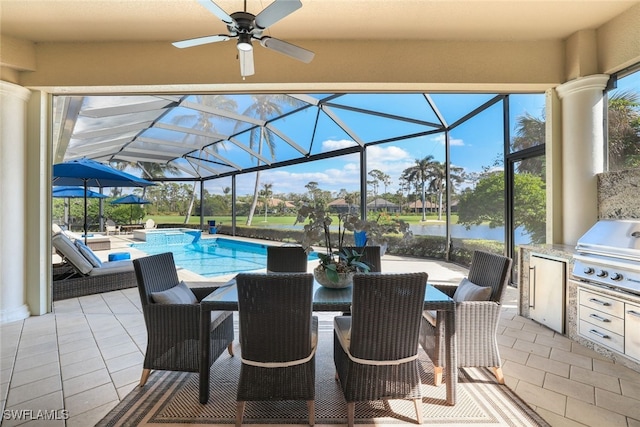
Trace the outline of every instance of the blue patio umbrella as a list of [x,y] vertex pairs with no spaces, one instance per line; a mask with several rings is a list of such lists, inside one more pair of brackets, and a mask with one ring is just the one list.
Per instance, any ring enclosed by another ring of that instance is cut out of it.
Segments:
[[[72,198],[84,198],[85,191],[83,187],[73,186],[59,186],[53,188],[52,193],[52,197],[69,199]],[[91,190],[87,190],[87,198],[107,198],[108,196]],[[65,206],[65,223],[68,227],[68,214],[69,216],[68,207],[68,200]]]
[[130,223],[132,223],[132,217],[133,205],[140,204],[150,204],[150,201],[136,195],[130,194],[131,195],[124,196],[112,201],[110,204],[114,205],[115,204],[127,204],[131,205],[130,219]]
[[[52,193],[52,197],[63,198],[83,198],[85,193],[83,187],[71,186],[60,186],[58,187],[54,187]],[[87,198],[107,198],[108,196],[91,190],[87,190]]]
[[53,185],[82,185],[84,192],[84,236],[86,244],[88,231],[87,218],[87,197],[88,187],[144,187],[154,185],[154,183],[90,159],[84,158],[53,165]]

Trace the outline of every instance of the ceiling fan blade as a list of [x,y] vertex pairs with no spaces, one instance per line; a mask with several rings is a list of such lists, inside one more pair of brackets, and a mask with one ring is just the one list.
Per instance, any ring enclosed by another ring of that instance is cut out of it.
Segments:
[[292,58],[309,64],[313,59],[315,54],[311,51],[305,49],[284,41],[266,36],[259,40],[262,46],[288,56]]
[[254,65],[253,50],[243,51],[239,50],[238,53],[240,65],[241,76],[243,77],[253,75],[255,74]]
[[223,21],[225,24],[230,25],[234,23],[234,21],[229,14],[228,14],[221,8],[211,0],[198,0],[199,4],[203,6],[213,14]]
[[186,48],[205,44],[229,40],[230,37],[226,35],[211,35],[213,36],[208,36],[196,38],[175,42],[171,43],[176,47],[181,48]]
[[272,3],[259,13],[255,18],[255,26],[262,30],[272,25],[278,21],[303,6],[300,0],[274,0],[274,2]]

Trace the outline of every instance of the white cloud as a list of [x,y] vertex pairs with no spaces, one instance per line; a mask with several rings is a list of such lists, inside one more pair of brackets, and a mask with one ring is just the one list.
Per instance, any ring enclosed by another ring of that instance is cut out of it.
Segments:
[[[443,134],[438,134],[438,135],[431,138],[432,141],[436,142],[441,145],[445,145],[445,135]],[[450,141],[450,146],[464,146],[465,144],[463,140],[462,139],[450,138],[449,143]]]
[[326,140],[322,142],[322,152],[327,152],[341,149],[354,146],[356,144],[353,140],[348,140],[342,139],[344,140]]
[[367,159],[378,159],[382,160],[386,163],[387,162],[401,161],[405,159],[411,158],[410,154],[402,148],[395,146],[389,146],[383,147],[378,145],[367,147]]

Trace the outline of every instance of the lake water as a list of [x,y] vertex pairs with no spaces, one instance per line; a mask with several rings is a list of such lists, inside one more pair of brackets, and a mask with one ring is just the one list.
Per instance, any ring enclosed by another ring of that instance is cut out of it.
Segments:
[[[494,240],[504,243],[504,228],[500,227],[492,228],[484,224],[471,226],[468,231],[464,225],[455,224],[451,226],[451,234],[453,238],[480,239]],[[436,223],[434,224],[411,224],[410,228],[414,235],[426,235],[445,236],[446,232],[446,225],[443,223]],[[516,245],[525,244],[530,243],[530,238],[523,227],[518,227],[514,237]]]
[[[492,228],[484,224],[471,226],[468,231],[465,226],[456,224],[451,226],[452,238],[480,239],[493,240],[504,243],[504,228],[500,227],[496,228]],[[440,236],[444,237],[446,232],[446,227],[445,223],[428,223],[424,224],[411,224],[410,229],[414,235],[427,235]],[[526,233],[524,227],[518,227],[514,236],[516,245],[526,244],[530,243],[530,238]],[[269,225],[259,224],[260,227],[271,228],[302,229],[302,225]]]

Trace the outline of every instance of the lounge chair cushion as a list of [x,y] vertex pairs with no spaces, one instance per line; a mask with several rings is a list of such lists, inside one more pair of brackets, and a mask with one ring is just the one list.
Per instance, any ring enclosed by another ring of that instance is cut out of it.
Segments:
[[151,293],[152,298],[155,303],[164,304],[197,304],[198,300],[194,294],[182,280],[179,284],[164,291]]
[[134,271],[132,260],[118,260],[120,261],[104,262],[100,268],[94,268],[89,272],[89,276],[96,276],[108,274],[121,273],[126,272],[130,272]]
[[56,250],[58,252],[83,274],[88,275],[95,267],[85,257],[68,237],[64,233],[59,233],[52,237],[52,243]]
[[52,226],[52,236],[58,234],[62,232],[64,230],[57,224],[53,223]]
[[95,267],[101,267],[103,264],[101,260],[97,257],[93,251],[80,240],[76,240],[74,243],[78,249],[87,260]]
[[488,301],[491,294],[492,288],[488,287],[479,286],[470,281],[465,277],[460,283],[457,288],[453,296],[453,300],[457,302],[472,301]]

